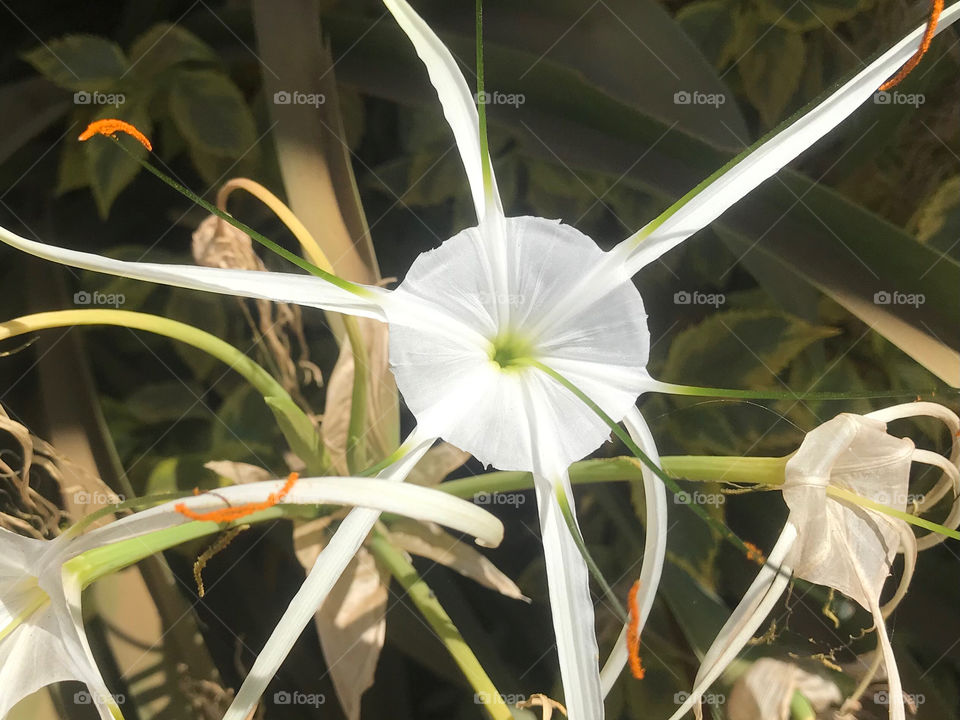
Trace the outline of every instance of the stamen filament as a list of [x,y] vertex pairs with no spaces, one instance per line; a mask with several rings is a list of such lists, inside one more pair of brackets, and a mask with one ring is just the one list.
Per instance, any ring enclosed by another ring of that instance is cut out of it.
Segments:
[[280,491],[276,493],[270,493],[265,501],[258,503],[246,503],[242,505],[220,509],[203,513],[198,513],[191,510],[183,502],[175,505],[174,510],[192,520],[221,523],[229,523],[257,512],[268,509],[280,503],[290,491],[299,478],[298,473],[292,472],[288,477]]

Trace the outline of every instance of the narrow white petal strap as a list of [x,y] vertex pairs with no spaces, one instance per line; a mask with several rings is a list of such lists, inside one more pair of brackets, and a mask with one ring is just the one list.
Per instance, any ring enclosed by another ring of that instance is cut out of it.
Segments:
[[568,528],[558,497],[564,497],[576,525],[574,499],[566,467],[557,462],[558,453],[553,450],[557,440],[549,434],[545,420],[538,417],[537,408],[550,407],[543,398],[544,386],[529,382],[523,389],[534,467],[534,476],[547,578],[550,604],[568,720],[602,720],[604,712],[599,673],[599,654],[596,638],[593,600],[590,592],[588,566]]
[[735,658],[757,630],[773,608],[788,585],[790,578],[790,569],[786,564],[787,557],[797,537],[797,528],[788,520],[780,536],[761,570],[705,655],[694,681],[694,687],[690,695],[669,720],[678,720],[691,710],[700,718],[700,699],[713,682],[718,678],[729,663]]
[[347,283],[351,289],[337,286],[321,278],[303,274],[252,271],[181,265],[122,261],[93,254],[58,247],[26,239],[0,227],[0,241],[29,254],[58,263],[82,269],[149,282],[216,293],[296,304],[380,320],[386,319],[382,307],[390,292],[378,287]]
[[[625,263],[631,275],[709,224],[730,207],[820,139],[839,124],[875,93],[880,85],[913,55],[925,30],[925,24],[912,32],[810,111],[706,181],[651,223],[621,243],[615,251]],[[960,3],[955,3],[942,13],[937,28],[938,33],[960,18]]]
[[[644,465],[642,469],[642,478],[646,510],[646,533],[643,559],[639,579],[640,585],[637,599],[639,615],[638,633],[641,633],[651,611],[663,570],[667,544],[667,494],[663,483],[651,469]],[[601,671],[601,686],[605,698],[621,673],[628,659],[627,641],[628,625],[624,625],[615,645]],[[634,407],[623,420],[629,434],[653,462],[660,466],[660,460],[653,436],[638,409]]]
[[462,74],[455,58],[433,31],[405,0],[383,0],[386,6],[413,44],[418,55],[426,67],[432,84],[436,90],[446,119],[453,133],[467,175],[479,223],[495,214],[504,215],[491,165],[489,171],[491,187],[485,189],[483,178],[483,164],[489,164],[489,158],[482,157],[480,138],[479,119],[474,97]]
[[[928,451],[916,451],[913,457],[915,461],[939,467],[943,472],[939,481],[924,497],[916,509],[921,513],[936,504],[952,489],[955,498],[950,512],[944,524],[954,530],[960,523],[960,465],[960,418],[948,408],[940,404],[929,402],[914,402],[896,405],[868,413],[864,416],[887,423],[895,420],[916,417],[932,417],[944,423],[951,437],[951,451],[949,459]],[[944,536],[932,532],[918,539],[918,548],[922,550],[933,546],[943,541]]]
[[[949,490],[953,490],[953,500],[949,514],[942,524],[951,529],[956,529],[960,523],[960,469],[940,454],[925,450],[915,449],[912,455],[913,461],[937,467],[943,471],[941,479],[933,489],[927,494],[919,505],[921,511],[936,504]],[[926,549],[944,541],[946,536],[932,531],[916,539],[919,550]]]
[[[315,614],[380,517],[380,511],[357,507],[348,514],[323,550],[257,658],[222,720],[246,720],[305,628],[312,620]],[[382,472],[380,476],[398,482],[403,480],[433,443],[432,438],[418,443],[410,453]]]

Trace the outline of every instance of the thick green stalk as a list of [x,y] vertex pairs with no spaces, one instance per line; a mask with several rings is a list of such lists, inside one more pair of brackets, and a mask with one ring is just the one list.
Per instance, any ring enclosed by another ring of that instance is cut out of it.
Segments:
[[442,641],[476,693],[475,698],[484,700],[483,706],[493,720],[512,720],[512,715],[508,706],[466,642],[429,587],[423,580],[405,554],[393,546],[379,530],[374,530],[369,541],[369,547],[379,561],[403,587],[438,637]]
[[290,397],[282,385],[263,368],[235,347],[211,334],[190,325],[151,314],[111,309],[81,309],[41,313],[25,316],[0,324],[0,341],[39,330],[60,327],[87,325],[110,325],[145,331],[169,337],[197,348],[220,360],[239,373],[260,392],[277,419],[281,430],[291,447],[307,464],[309,472],[321,472],[325,464],[322,450],[317,432],[309,419]]

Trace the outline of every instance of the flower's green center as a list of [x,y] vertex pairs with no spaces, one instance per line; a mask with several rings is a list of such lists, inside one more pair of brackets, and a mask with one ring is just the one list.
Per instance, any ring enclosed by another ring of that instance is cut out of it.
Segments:
[[502,370],[515,369],[528,366],[533,358],[535,349],[533,343],[527,339],[513,333],[505,332],[493,339],[490,354],[491,360],[499,366]]

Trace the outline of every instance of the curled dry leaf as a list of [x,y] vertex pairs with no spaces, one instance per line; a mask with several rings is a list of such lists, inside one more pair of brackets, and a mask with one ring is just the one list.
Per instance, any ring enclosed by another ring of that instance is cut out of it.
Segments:
[[[319,369],[309,359],[300,306],[255,299],[258,317],[255,322],[242,298],[236,298],[252,329],[263,339],[278,370],[280,383],[303,407],[307,406],[301,392],[301,378],[319,385],[322,381]],[[208,267],[257,271],[265,271],[266,267],[255,251],[250,236],[214,215],[209,215],[192,235],[192,252],[196,264]],[[291,337],[295,338],[298,349],[298,359],[294,361]]]
[[237,484],[242,484],[265,481],[273,479],[274,475],[268,470],[252,464],[229,461],[209,461],[203,466],[219,475]]
[[801,692],[817,713],[842,702],[842,695],[837,685],[828,679],[807,672],[796,665],[771,658],[762,658],[753,664],[737,681],[732,689],[727,708],[730,720],[788,720],[790,713],[790,702],[795,691]]
[[[373,557],[366,549],[361,547],[340,578],[314,618],[326,662],[337,694],[348,720],[359,720],[362,695],[373,683],[376,668],[385,637],[389,575],[379,569]],[[327,517],[300,524],[294,532],[294,541],[298,560],[308,569],[312,567],[326,543],[326,532],[333,519]]]
[[516,707],[523,709],[538,706],[542,708],[542,716],[543,720],[551,720],[554,710],[557,709],[565,716],[567,715],[566,707],[557,701],[553,700],[544,694],[538,693],[534,693],[528,700],[517,702]]
[[456,539],[433,523],[421,523],[404,519],[400,519],[390,523],[389,538],[394,545],[412,554],[425,557],[508,597],[529,602],[529,598],[523,595],[518,586],[488,559],[474,548]]

